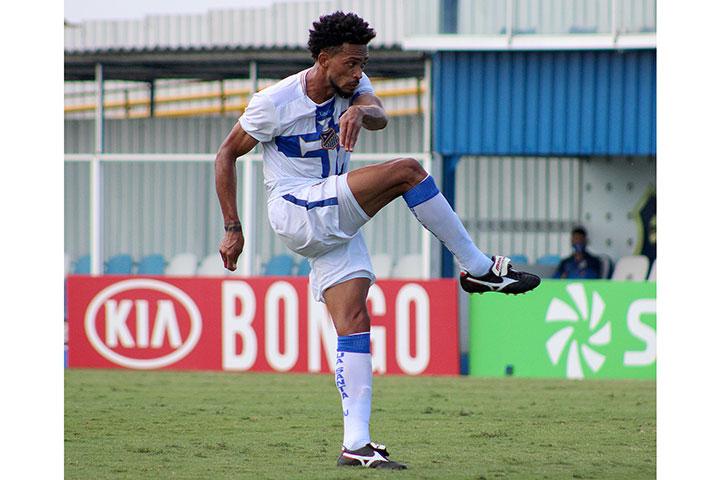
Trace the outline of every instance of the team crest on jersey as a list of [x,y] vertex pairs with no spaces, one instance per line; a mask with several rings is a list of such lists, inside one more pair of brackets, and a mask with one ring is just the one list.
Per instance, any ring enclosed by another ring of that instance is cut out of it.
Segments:
[[332,150],[336,149],[339,143],[339,138],[336,131],[332,127],[328,126],[321,134],[321,145],[323,149],[328,150]]

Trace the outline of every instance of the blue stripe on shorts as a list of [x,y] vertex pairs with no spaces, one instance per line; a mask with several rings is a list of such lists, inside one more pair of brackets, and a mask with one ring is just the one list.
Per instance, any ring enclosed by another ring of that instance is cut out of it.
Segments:
[[290,194],[286,194],[281,197],[290,202],[300,206],[304,207],[308,210],[317,207],[322,207],[329,206],[338,205],[338,197],[333,197],[317,201],[313,201],[309,202],[307,200],[299,199],[294,196]]

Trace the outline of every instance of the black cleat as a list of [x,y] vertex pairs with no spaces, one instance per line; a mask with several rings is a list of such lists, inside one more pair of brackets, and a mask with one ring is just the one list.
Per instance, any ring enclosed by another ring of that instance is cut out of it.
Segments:
[[502,256],[492,256],[493,265],[488,273],[480,277],[473,276],[466,271],[460,272],[460,283],[463,289],[470,293],[474,293],[497,292],[507,294],[521,294],[532,290],[538,286],[541,281],[538,276],[525,272],[515,271],[510,263],[510,258]]
[[388,459],[389,454],[384,446],[372,442],[359,449],[355,450],[348,450],[343,447],[342,451],[337,461],[337,466],[362,466],[367,468],[390,469],[407,469],[406,465],[393,461]]

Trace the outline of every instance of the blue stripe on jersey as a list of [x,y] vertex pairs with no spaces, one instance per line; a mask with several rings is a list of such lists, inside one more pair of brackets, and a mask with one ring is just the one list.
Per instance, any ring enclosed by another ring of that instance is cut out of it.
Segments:
[[412,208],[432,198],[439,193],[439,191],[432,176],[428,176],[428,177],[408,191],[402,195],[409,208]]
[[298,136],[279,136],[275,138],[275,142],[277,146],[279,151],[288,157],[302,157]]
[[338,336],[338,341],[337,352],[370,353],[370,332],[356,334],[345,336]]
[[322,148],[321,143],[321,139],[322,131],[328,126],[334,129],[337,134],[339,127],[335,122],[333,116],[334,112],[335,104],[334,98],[326,104],[317,107],[315,112],[316,122],[316,131],[306,134],[283,136],[279,136],[275,137],[275,143],[279,151],[288,157],[301,158],[320,158],[321,162],[321,178],[327,178],[330,174],[330,159],[328,151]]
[[320,207],[338,205],[338,197],[333,197],[317,201],[313,201],[309,202],[307,200],[299,199],[294,196],[290,194],[286,194],[281,197],[290,202],[300,206],[304,207],[308,210],[316,207]]

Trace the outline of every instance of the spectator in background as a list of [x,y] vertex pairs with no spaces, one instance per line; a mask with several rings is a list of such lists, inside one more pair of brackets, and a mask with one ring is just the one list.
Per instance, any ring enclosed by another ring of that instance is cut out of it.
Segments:
[[565,279],[596,279],[600,278],[601,268],[601,262],[599,258],[591,254],[587,250],[587,235],[586,231],[581,225],[572,230],[571,238],[573,251],[572,255],[562,260],[552,278]]

